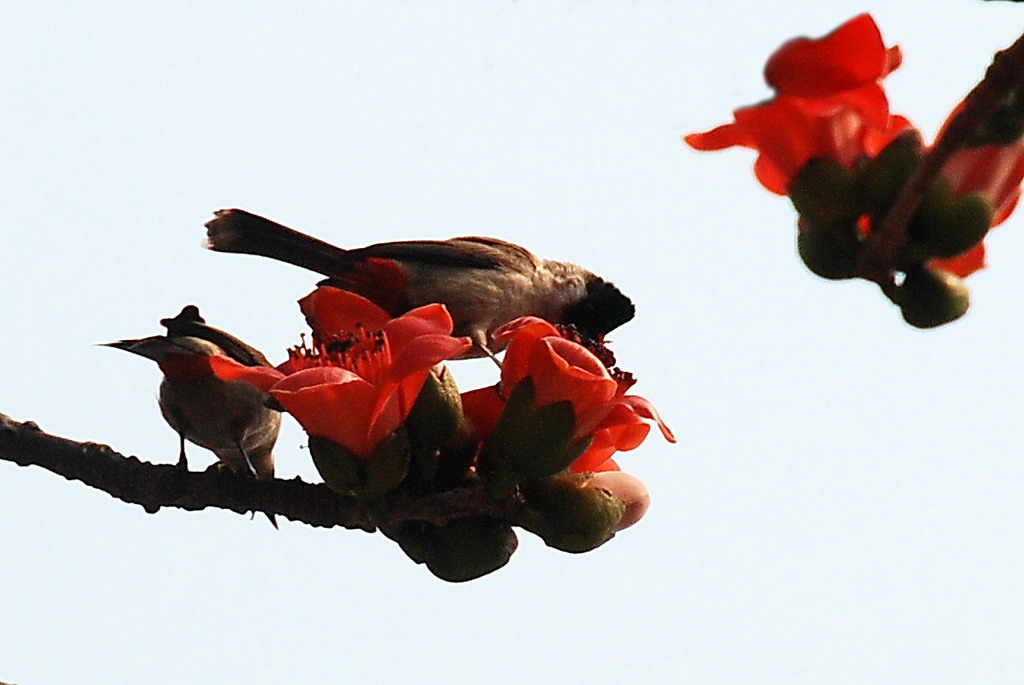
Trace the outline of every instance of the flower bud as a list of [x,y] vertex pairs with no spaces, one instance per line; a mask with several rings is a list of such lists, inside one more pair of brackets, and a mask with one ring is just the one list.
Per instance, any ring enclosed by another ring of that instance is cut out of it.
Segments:
[[406,476],[409,462],[409,445],[404,430],[400,429],[383,440],[368,460],[361,459],[340,444],[319,436],[309,436],[309,446],[314,464],[324,481],[331,489],[340,494],[367,497],[379,496],[396,488]]
[[640,479],[631,474],[620,471],[605,471],[595,473],[590,482],[590,486],[603,488],[616,498],[622,501],[625,507],[623,515],[615,527],[617,532],[636,524],[646,513],[650,507],[651,499],[646,486]]
[[[463,475],[470,465],[475,449],[472,426],[463,414],[461,397],[453,376],[445,365],[429,374],[404,425],[408,434],[411,451],[410,473],[412,478],[422,483],[432,483],[438,475],[439,466],[448,475]],[[448,459],[454,459],[458,464],[438,464],[442,454]]]
[[510,525],[502,521],[486,516],[472,516],[453,520],[441,527],[423,523],[406,524],[396,536],[404,552],[417,563],[425,563],[428,569],[437,577],[450,582],[463,582],[477,578],[497,570],[507,564],[518,545],[518,540]]
[[819,225],[808,224],[801,217],[797,240],[797,248],[801,259],[811,272],[823,278],[834,280],[853,278],[856,274],[857,261],[861,240],[855,224]]
[[347,495],[357,491],[362,485],[362,464],[360,459],[342,445],[323,437],[313,435],[309,437],[309,448],[315,466],[326,484],[336,492]]
[[919,132],[912,129],[901,134],[891,141],[878,155],[868,161],[863,170],[860,181],[860,193],[864,212],[875,217],[880,217],[887,213],[920,161],[923,145]]
[[898,289],[896,298],[906,322],[918,328],[930,328],[939,326],[961,317],[969,308],[969,292],[961,279],[952,273],[936,268],[915,268],[907,271],[904,282]]
[[991,203],[980,193],[969,194],[959,198],[952,198],[949,182],[940,177],[932,184],[910,222],[908,228],[908,235],[912,246],[918,246],[930,256],[948,258],[964,253],[983,239],[992,221],[994,210]]
[[532,380],[526,377],[517,384],[505,404],[495,430],[485,444],[479,460],[478,471],[488,482],[489,491],[497,498],[507,496],[518,482],[525,478],[551,475],[564,470],[583,453],[589,444],[589,439],[574,440],[575,418],[571,401],[561,401],[539,407],[534,406],[534,392]]
[[523,486],[523,494],[526,504],[515,523],[541,537],[548,546],[567,552],[584,552],[592,550],[611,539],[619,528],[627,507],[623,501],[593,481],[594,474],[566,474],[532,481]]
[[837,224],[848,224],[854,221],[860,212],[856,174],[843,166],[840,162],[825,158],[813,159],[803,166],[790,183],[787,190],[790,199],[802,219],[811,225],[826,226]]

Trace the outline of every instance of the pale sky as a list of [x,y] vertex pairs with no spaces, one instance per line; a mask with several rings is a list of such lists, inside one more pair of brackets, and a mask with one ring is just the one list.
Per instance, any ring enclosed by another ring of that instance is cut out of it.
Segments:
[[[760,67],[773,49],[795,34],[822,35],[859,12],[872,10],[888,43],[903,45],[905,65],[887,81],[893,106],[930,134],[1024,23],[1020,5],[961,0],[820,3],[478,0],[436,3],[332,2],[18,3],[0,21],[0,221],[4,225],[0,411],[65,437],[98,442],[157,463],[177,460],[177,438],[158,415],[156,365],[95,343],[160,333],[159,320],[194,302],[208,319],[280,360],[304,328],[296,303],[317,278],[287,264],[202,250],[203,223],[217,207],[244,207],[347,247],[395,239],[483,234],[518,242],[546,257],[581,263],[613,281],[637,303],[637,318],[611,336],[620,364],[640,378],[634,391],[654,401],[681,441],[673,447],[656,436],[618,462],[647,483],[655,500],[647,518],[593,553],[568,556],[524,533],[508,567],[470,584],[448,585],[414,564],[383,536],[281,522],[281,530],[230,512],[163,510],[154,515],[41,469],[0,462],[0,681],[32,685],[75,683],[570,683],[1020,683],[1024,677],[1024,449],[1021,330],[1024,218],[1015,215],[989,239],[990,269],[969,278],[974,304],[965,319],[937,331],[911,330],[873,285],[817,280],[795,257],[794,211],[755,183],[747,150],[699,155],[680,144],[679,135],[727,121],[733,108],[766,98]],[[289,422],[277,447],[279,476],[317,478],[297,427]],[[485,360],[452,365],[463,390],[494,382],[494,366]],[[204,468],[214,456],[192,447],[192,468]]]

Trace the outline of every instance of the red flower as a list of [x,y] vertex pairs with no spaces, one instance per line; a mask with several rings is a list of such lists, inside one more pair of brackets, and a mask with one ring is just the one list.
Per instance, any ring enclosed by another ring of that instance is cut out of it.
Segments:
[[[1021,184],[1024,179],[1024,137],[1009,144],[959,148],[941,170],[940,174],[949,181],[953,198],[976,193],[986,198],[992,206],[994,213],[992,223],[993,227],[1003,222],[1016,209],[1021,193]],[[934,265],[964,277],[985,267],[985,248],[982,242],[966,252],[951,259],[935,260]],[[947,120],[937,139],[941,137],[949,121],[959,112],[959,105]]]
[[472,346],[468,338],[452,338],[452,319],[442,304],[422,306],[394,319],[370,301],[358,295],[331,287],[321,287],[299,302],[313,331],[313,347],[304,344],[289,351],[289,359],[277,368],[247,367],[231,363],[218,363],[213,371],[221,378],[246,381],[269,392],[310,434],[333,440],[361,458],[369,458],[381,441],[405,421],[431,368],[439,362],[459,356]]
[[830,97],[842,94],[847,97],[860,91],[873,91],[885,97],[878,82],[900,65],[902,57],[898,46],[886,49],[877,25],[869,14],[861,14],[849,20],[826,36],[819,39],[800,37],[788,41],[771,56],[765,66],[765,80],[781,95],[814,98]]
[[1024,179],[1024,137],[1009,145],[990,145],[960,148],[943,167],[940,173],[950,182],[953,198],[978,192],[991,203],[994,210],[993,226],[1003,222],[1015,208],[1021,193],[1021,184]]
[[900,65],[901,57],[898,47],[886,48],[876,24],[869,14],[863,14],[848,21],[833,32],[821,39],[797,38],[785,44],[770,57],[765,68],[765,78],[778,94],[774,99],[759,105],[734,111],[735,121],[703,133],[688,134],[683,139],[697,150],[717,150],[735,146],[751,147],[760,153],[754,169],[757,179],[770,191],[784,195],[790,180],[812,158],[836,159],[848,167],[860,158],[874,156],[897,134],[911,125],[905,118],[890,115],[887,99],[879,81]]
[[[575,420],[574,439],[593,437],[591,445],[571,466],[572,472],[619,470],[611,457],[615,452],[634,449],[642,443],[651,428],[644,419],[655,421],[668,441],[675,442],[675,438],[650,402],[641,397],[625,395],[632,382],[614,378],[596,356],[581,345],[563,338],[552,324],[534,317],[523,317],[501,327],[495,333],[495,340],[510,340],[502,365],[501,386],[507,396],[524,378],[531,378],[535,392],[534,403],[540,407],[566,400],[572,404]],[[504,401],[491,386],[463,394],[463,409],[483,437],[489,435],[497,424]]]

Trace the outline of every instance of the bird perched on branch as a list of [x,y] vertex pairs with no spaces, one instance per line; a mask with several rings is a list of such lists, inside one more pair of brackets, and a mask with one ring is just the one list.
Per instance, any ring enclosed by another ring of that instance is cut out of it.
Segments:
[[[281,414],[267,406],[268,394],[242,381],[225,381],[215,377],[210,367],[216,357],[226,357],[248,366],[271,366],[262,353],[233,336],[206,324],[197,307],[189,304],[176,317],[160,320],[168,334],[138,339],[129,339],[103,344],[109,347],[125,350],[157,362],[164,376],[160,385],[158,402],[164,419],[179,436],[180,448],[178,466],[187,468],[185,440],[212,451],[219,460],[214,466],[261,479],[274,478],[273,448],[280,430]],[[277,525],[272,514],[267,514],[273,524]]]
[[537,316],[555,324],[570,324],[587,340],[601,343],[604,335],[633,318],[635,309],[631,301],[612,284],[577,265],[538,258],[522,246],[492,238],[466,237],[440,241],[420,240],[381,243],[355,249],[339,248],[239,208],[215,211],[215,218],[207,222],[208,247],[214,251],[261,255],[296,265],[329,277],[319,284],[338,287],[368,298],[394,317],[424,304],[439,302],[446,306],[454,321],[454,336],[469,336],[476,346],[464,357],[491,355],[505,346],[491,337],[497,327],[521,316]]

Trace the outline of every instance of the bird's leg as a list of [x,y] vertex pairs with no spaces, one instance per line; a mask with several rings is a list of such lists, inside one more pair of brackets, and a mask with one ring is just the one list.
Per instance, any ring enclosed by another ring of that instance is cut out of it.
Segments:
[[179,459],[176,465],[177,468],[187,471],[188,469],[187,459],[185,449],[185,438],[183,433],[178,433],[180,445]]
[[[237,441],[237,447],[244,459],[249,474],[254,478],[258,478],[257,472],[248,454],[241,441]],[[279,530],[275,515],[270,512],[261,512],[267,517],[269,521],[276,530]],[[256,514],[255,510],[251,512],[250,520],[253,520]]]
[[479,331],[470,335],[473,345],[481,351],[495,363],[500,370],[502,367],[502,363],[497,357],[489,348],[487,344],[487,336],[485,332]]
[[248,454],[241,441],[237,442],[237,447],[244,460],[246,466],[249,473],[253,477],[258,477],[257,472]]

